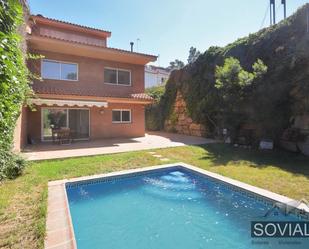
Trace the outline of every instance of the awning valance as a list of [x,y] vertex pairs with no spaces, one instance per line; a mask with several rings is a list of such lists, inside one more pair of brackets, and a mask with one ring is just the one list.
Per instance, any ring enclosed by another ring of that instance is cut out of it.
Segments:
[[31,99],[30,102],[32,104],[38,105],[57,106],[63,107],[66,106],[72,107],[76,106],[79,107],[107,107],[108,105],[108,103],[103,101],[91,101],[73,100],[67,100],[49,99]]

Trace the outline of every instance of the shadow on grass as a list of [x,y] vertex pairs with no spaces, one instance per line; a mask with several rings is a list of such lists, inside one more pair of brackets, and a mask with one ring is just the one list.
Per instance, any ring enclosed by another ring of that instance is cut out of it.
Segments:
[[309,178],[309,157],[300,154],[288,152],[283,150],[265,151],[261,151],[253,149],[234,148],[234,147],[230,145],[220,144],[208,144],[204,145],[199,146],[207,151],[206,155],[200,159],[204,160],[208,160],[212,161],[214,165],[211,167],[215,167],[218,165],[223,165],[228,166],[229,163],[240,161],[245,161],[249,162],[248,166],[258,168],[263,168],[271,166],[273,167],[277,167],[283,170],[288,171],[295,174],[300,174],[308,178]]

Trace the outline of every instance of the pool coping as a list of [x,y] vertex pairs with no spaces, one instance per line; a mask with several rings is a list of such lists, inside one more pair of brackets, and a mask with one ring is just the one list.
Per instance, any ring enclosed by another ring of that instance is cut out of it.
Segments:
[[289,205],[295,208],[299,211],[304,211],[309,218],[309,208],[305,206],[302,206],[303,210],[301,210],[296,206],[294,206],[295,200],[279,194],[232,179],[194,166],[181,162],[176,163],[166,164],[114,172],[81,177],[48,182],[48,200],[46,224],[46,236],[44,245],[45,249],[77,249],[72,220],[71,218],[66,188],[66,184],[71,183],[81,183],[85,181],[98,180],[98,179],[103,180],[109,178],[120,177],[122,176],[149,172],[161,169],[166,169],[176,167],[181,167],[220,182],[238,190],[264,200],[274,203],[289,203]]

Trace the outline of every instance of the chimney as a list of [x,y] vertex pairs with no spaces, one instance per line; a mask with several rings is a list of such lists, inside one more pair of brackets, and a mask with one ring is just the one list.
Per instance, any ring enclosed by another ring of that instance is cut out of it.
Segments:
[[131,50],[132,53],[133,51],[134,42],[130,42]]

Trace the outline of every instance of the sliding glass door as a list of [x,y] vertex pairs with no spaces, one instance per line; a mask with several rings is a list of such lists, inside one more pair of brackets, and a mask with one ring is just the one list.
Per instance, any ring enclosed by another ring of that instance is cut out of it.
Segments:
[[48,141],[52,140],[53,131],[63,128],[70,128],[70,134],[71,138],[76,139],[89,139],[89,109],[75,109],[53,108],[42,108],[42,141]]
[[73,138],[80,139],[88,139],[89,137],[89,110],[85,109],[70,109],[68,110],[69,116],[69,127],[71,131]]
[[68,127],[67,109],[54,108],[48,109],[43,107],[42,112],[42,140],[44,141],[48,141],[52,140],[52,134],[54,129],[59,129],[63,128]]

